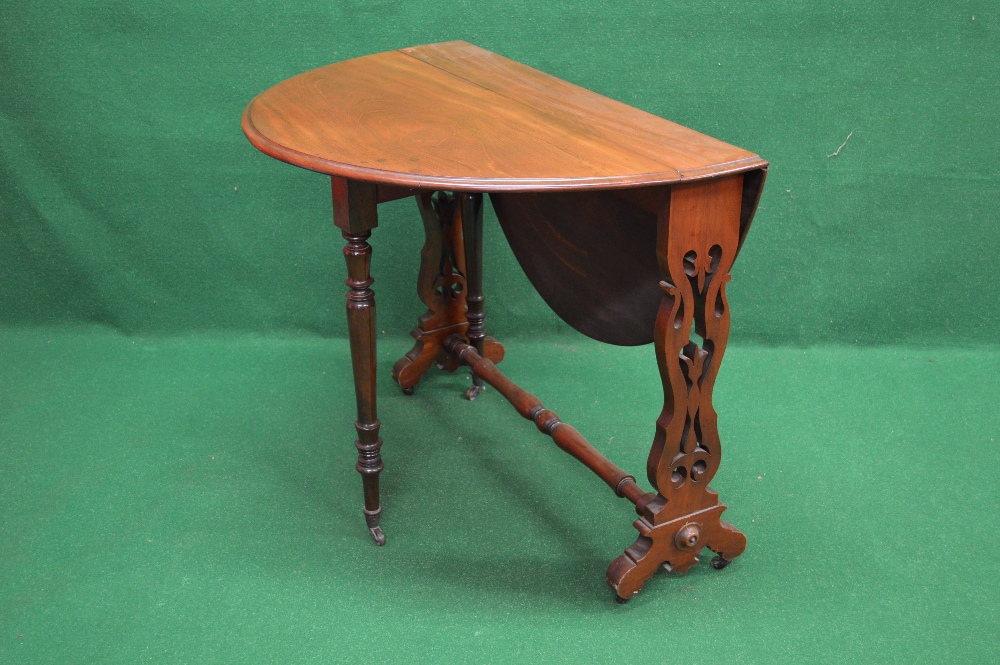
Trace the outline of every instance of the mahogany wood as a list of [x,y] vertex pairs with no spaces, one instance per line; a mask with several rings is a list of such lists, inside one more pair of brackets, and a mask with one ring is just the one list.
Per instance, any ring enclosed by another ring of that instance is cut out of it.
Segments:
[[371,536],[377,545],[385,544],[385,537],[380,525],[381,508],[379,496],[379,475],[384,467],[380,452],[383,442],[379,435],[380,423],[377,417],[376,394],[376,349],[374,292],[371,288],[374,281],[370,274],[371,248],[367,241],[377,223],[377,201],[375,186],[334,178],[332,183],[334,223],[343,230],[343,237],[347,242],[344,252],[348,273],[345,283],[349,287],[346,303],[357,408],[356,422],[358,459],[356,467],[363,479],[364,501],[363,511]]
[[377,200],[379,204],[419,195],[422,191],[415,188],[394,186],[390,185],[377,185]]
[[[581,333],[607,343],[630,346],[652,343],[654,325],[661,298],[659,286],[660,272],[655,249],[658,198],[661,187],[644,187],[635,189],[577,192],[492,193],[490,197],[502,228],[515,256],[533,285],[548,305],[566,322]],[[763,186],[766,168],[745,172],[740,217],[740,245],[748,230]]]
[[491,194],[491,200],[502,228],[516,258],[537,291],[558,316],[580,332],[601,341],[622,345],[637,345],[650,343],[660,297],[658,268],[655,255],[656,215],[633,202],[609,192],[581,192],[509,193]]
[[453,334],[445,343],[446,348],[471,369],[473,374],[492,386],[513,405],[521,416],[535,423],[539,431],[549,435],[560,448],[581,462],[605,482],[618,496],[628,498],[634,505],[646,495],[638,486],[634,477],[626,473],[607,459],[588,442],[576,428],[561,421],[556,413],[545,408],[537,397],[518,386],[501,372],[492,361],[479,355],[474,347],[463,342],[459,336]]
[[[487,356],[497,363],[503,359],[504,350],[498,341],[485,337],[483,326],[481,271],[481,255],[482,195],[464,195],[457,197],[441,191],[436,194],[422,192],[416,198],[425,231],[425,242],[421,252],[421,265],[417,283],[417,293],[429,310],[419,318],[417,327],[409,333],[417,340],[412,349],[393,365],[392,375],[405,394],[411,395],[424,373],[434,364],[446,371],[454,371],[458,366],[456,359],[443,348],[443,340],[454,333],[465,335],[467,330],[473,331]],[[472,399],[479,392],[475,384],[467,394]],[[471,230],[471,242],[466,236],[466,229]],[[470,276],[469,263],[474,267]]]
[[[659,567],[685,572],[705,547],[717,553],[712,565],[720,569],[745,549],[746,537],[719,517],[725,508],[708,484],[720,465],[721,447],[711,393],[727,343],[730,317],[724,286],[756,211],[768,165],[760,157],[463,42],[448,42],[392,51],[325,66],[285,81],[256,97],[243,112],[243,129],[252,144],[269,156],[332,176],[334,220],[346,239],[347,311],[357,406],[357,468],[363,477],[365,519],[377,545],[386,542],[380,523],[379,474],[383,467],[376,403],[375,305],[369,241],[380,203],[415,195],[426,232],[417,291],[428,308],[413,332],[415,347],[394,366],[393,376],[408,393],[433,363],[449,370],[468,364],[474,381],[470,399],[486,382],[621,496],[636,504],[638,539],[608,568],[607,579],[621,601],[631,598]],[[654,343],[665,395],[646,469],[655,492],[644,492],[634,479],[602,456],[582,435],[496,369],[504,348],[485,334],[482,287],[482,195],[488,193],[516,257],[546,302],[573,327],[597,339],[616,344]]]
[[293,77],[260,94],[246,107],[242,127],[253,145],[275,158],[323,173],[380,184],[457,191],[485,192],[560,189],[605,189],[677,182],[760,168],[767,164],[754,154],[533,69],[467,43],[458,41],[386,52],[328,65]]
[[742,174],[705,182],[678,185],[661,191],[656,248],[662,272],[662,300],[656,321],[654,343],[664,391],[664,407],[658,419],[652,448],[647,463],[647,476],[659,494],[639,510],[640,518],[634,524],[641,534],[635,543],[610,565],[606,579],[622,600],[632,597],[661,565],[672,571],[684,572],[696,562],[698,554],[705,546],[719,554],[712,564],[719,569],[744,551],[747,538],[719,516],[726,509],[709,485],[721,462],[721,446],[711,394],[728,339],[730,316],[725,288],[739,245]]
[[[482,234],[483,200],[482,194],[461,193],[460,200],[466,260],[468,289],[466,298],[468,307],[466,315],[469,325],[466,333],[469,341],[480,355],[484,354],[485,336],[485,317],[482,278],[483,232]],[[483,389],[482,379],[473,372],[471,388],[466,392],[466,399],[474,400]]]

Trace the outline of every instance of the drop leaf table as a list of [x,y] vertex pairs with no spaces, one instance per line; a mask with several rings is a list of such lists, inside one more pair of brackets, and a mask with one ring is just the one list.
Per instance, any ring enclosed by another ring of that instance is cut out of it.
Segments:
[[[426,234],[417,286],[427,310],[411,333],[417,343],[392,369],[393,380],[409,395],[431,365],[450,371],[469,366],[474,381],[466,396],[472,400],[488,383],[563,449],[600,477],[618,495],[636,506],[638,539],[608,567],[607,580],[621,603],[633,597],[660,566],[682,573],[693,565],[704,547],[716,553],[711,565],[720,569],[745,550],[746,537],[720,517],[725,508],[709,485],[720,464],[721,448],[711,394],[728,339],[730,319],[725,287],[759,200],[768,164],[758,156],[458,40],[391,51],[328,65],[288,79],[257,96],[244,111],[242,128],[253,145],[272,157],[332,177],[333,220],[346,241],[347,313],[357,408],[357,468],[363,479],[364,515],[375,544],[384,544],[379,495],[382,441],[376,407],[375,305],[369,241],[380,203],[414,196]],[[645,470],[652,492],[609,461],[576,430],[498,370],[504,347],[484,332],[482,242],[483,194],[488,194],[513,253],[546,303],[571,326],[594,339],[617,345],[654,344],[665,398]]]

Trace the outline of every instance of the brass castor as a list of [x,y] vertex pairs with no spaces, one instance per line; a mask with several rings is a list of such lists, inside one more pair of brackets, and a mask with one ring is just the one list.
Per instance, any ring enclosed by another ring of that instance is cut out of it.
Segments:
[[412,396],[415,392],[415,388],[414,387],[411,387],[407,388],[401,388],[403,394],[408,396]]

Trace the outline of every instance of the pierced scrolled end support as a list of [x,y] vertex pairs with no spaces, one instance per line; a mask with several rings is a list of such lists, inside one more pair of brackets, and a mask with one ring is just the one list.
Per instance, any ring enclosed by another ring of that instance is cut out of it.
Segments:
[[654,341],[664,392],[664,406],[657,423],[647,466],[647,477],[658,492],[635,503],[640,517],[633,523],[640,536],[608,568],[607,581],[619,597],[631,598],[660,567],[681,575],[698,562],[701,551],[706,548],[718,555],[712,562],[713,568],[721,569],[746,549],[746,536],[720,517],[726,508],[710,485],[721,461],[721,444],[711,395],[729,336],[730,316],[725,290],[739,246],[743,187],[743,174],[717,179],[679,184],[659,192],[656,251],[661,271],[663,296],[654,329]]
[[[498,363],[503,359],[504,349],[497,341],[485,336],[482,288],[482,195],[466,193],[454,195],[444,192],[422,192],[416,198],[425,229],[425,243],[421,252],[421,266],[416,289],[429,310],[418,319],[418,325],[410,334],[416,341],[412,349],[396,362],[392,371],[393,378],[406,395],[412,395],[422,376],[433,366],[444,371],[454,372],[459,366],[443,347],[443,340],[454,334],[460,335],[478,349],[480,354]],[[474,388],[466,392],[466,399],[474,399],[482,390],[482,382],[474,378]]]
[[363,511],[370,534],[374,542],[378,546],[383,546],[386,542],[386,537],[380,525],[380,517],[383,509],[380,507],[374,511],[363,507]]

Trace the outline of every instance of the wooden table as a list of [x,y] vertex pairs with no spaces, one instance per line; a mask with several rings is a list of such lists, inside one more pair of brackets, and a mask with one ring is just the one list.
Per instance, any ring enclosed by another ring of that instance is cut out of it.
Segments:
[[[417,321],[415,347],[395,364],[392,375],[405,393],[412,394],[422,375],[434,364],[450,371],[469,365],[473,376],[472,399],[489,383],[560,447],[589,467],[619,495],[636,505],[639,538],[609,565],[607,580],[622,603],[636,594],[661,564],[675,572],[687,571],[705,546],[716,553],[712,566],[720,569],[745,550],[746,538],[720,517],[725,508],[708,484],[719,467],[721,448],[711,396],[731,325],[724,285],[756,211],[768,164],[756,155],[548,75],[464,42],[447,42],[381,53],[321,67],[286,80],[256,97],[245,110],[241,126],[253,145],[274,158],[332,176],[333,219],[346,240],[347,308],[357,408],[357,469],[363,477],[365,519],[375,543],[384,544],[379,496],[382,441],[376,407],[375,305],[369,241],[379,203],[414,196],[426,233],[417,290],[429,310]],[[654,344],[665,398],[646,467],[650,493],[591,446],[582,435],[496,369],[505,352],[499,342],[485,335],[482,284],[482,194],[488,193],[505,235],[532,284],[560,318],[591,338],[618,345]]]

